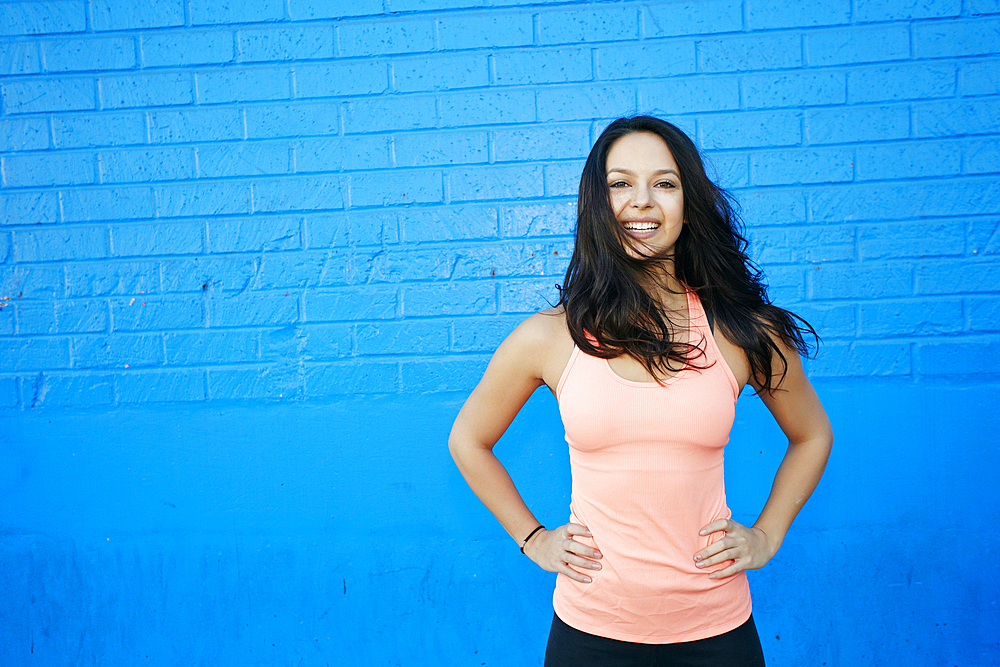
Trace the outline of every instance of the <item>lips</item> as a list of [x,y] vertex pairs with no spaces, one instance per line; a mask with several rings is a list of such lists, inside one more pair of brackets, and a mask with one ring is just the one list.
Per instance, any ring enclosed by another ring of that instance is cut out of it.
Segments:
[[628,220],[626,221],[621,221],[621,225],[629,235],[637,239],[646,239],[652,237],[656,232],[660,226],[660,222],[653,220]]

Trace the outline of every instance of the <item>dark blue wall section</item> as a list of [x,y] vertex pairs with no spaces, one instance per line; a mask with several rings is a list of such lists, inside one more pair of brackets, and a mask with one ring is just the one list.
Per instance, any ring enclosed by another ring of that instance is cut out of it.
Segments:
[[[995,0],[661,0],[616,2],[487,0],[155,0],[0,1],[0,665],[539,665],[550,615],[552,576],[534,567],[468,490],[446,453],[449,425],[497,344],[522,318],[553,300],[571,251],[577,179],[589,147],[608,119],[638,111],[664,115],[693,135],[719,181],[736,195],[774,300],[811,320],[825,340],[808,367],[834,423],[836,442],[828,473],[770,566],[751,575],[758,627],[773,665],[991,665],[1000,662],[997,547],[1000,349],[1000,6]],[[538,392],[497,448],[530,505],[547,524],[565,521],[570,481],[555,399]],[[743,396],[727,459],[729,497],[738,519],[755,518],[783,452],[783,438],[758,399]]]

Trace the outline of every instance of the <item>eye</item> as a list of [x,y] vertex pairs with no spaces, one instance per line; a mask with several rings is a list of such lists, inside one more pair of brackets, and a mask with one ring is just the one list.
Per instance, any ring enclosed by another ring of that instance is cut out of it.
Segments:
[[620,180],[609,183],[609,188],[618,188],[627,187],[628,183],[622,180]]
[[666,189],[677,187],[672,182],[664,180],[666,181],[657,182],[656,187],[664,188],[668,188]]

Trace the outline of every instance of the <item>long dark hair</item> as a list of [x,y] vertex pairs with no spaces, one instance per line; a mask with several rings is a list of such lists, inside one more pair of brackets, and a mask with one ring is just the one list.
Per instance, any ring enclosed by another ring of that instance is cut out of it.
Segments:
[[[582,352],[605,359],[627,354],[639,361],[654,378],[693,365],[702,352],[697,346],[676,341],[676,326],[647,288],[670,262],[676,279],[696,293],[722,333],[746,353],[752,377],[764,392],[773,393],[772,372],[777,355],[784,375],[788,363],[772,335],[805,355],[809,349],[802,334],[808,333],[818,342],[816,331],[799,317],[770,303],[761,272],[746,255],[747,244],[732,196],[709,179],[699,153],[691,139],[674,125],[650,116],[617,119],[604,130],[590,152],[581,177],[574,251],[561,288],[558,305],[563,306],[571,336]],[[634,132],[648,132],[663,138],[679,169],[683,198],[684,224],[671,256],[634,256],[627,251],[630,242],[612,210],[605,168],[608,154],[616,140]]]

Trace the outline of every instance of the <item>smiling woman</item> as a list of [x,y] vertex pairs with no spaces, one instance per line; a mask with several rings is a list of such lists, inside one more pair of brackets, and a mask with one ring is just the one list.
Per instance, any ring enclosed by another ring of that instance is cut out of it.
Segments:
[[[750,264],[729,197],[707,177],[695,144],[675,126],[650,116],[616,120],[598,137],[581,176],[575,246],[557,306],[526,319],[501,345],[454,423],[449,448],[467,482],[531,559],[546,570],[558,573],[546,665],[763,665],[763,657],[753,620],[745,570],[762,567],[777,551],[793,519],[820,479],[833,441],[829,421],[799,362],[809,325],[768,301],[759,273]],[[573,486],[569,522],[550,531],[539,525],[491,450],[533,391],[544,383],[557,397],[569,447]],[[725,497],[722,455],[734,421],[736,400],[747,383],[757,390],[790,442],[767,503],[753,527],[734,522]]]

